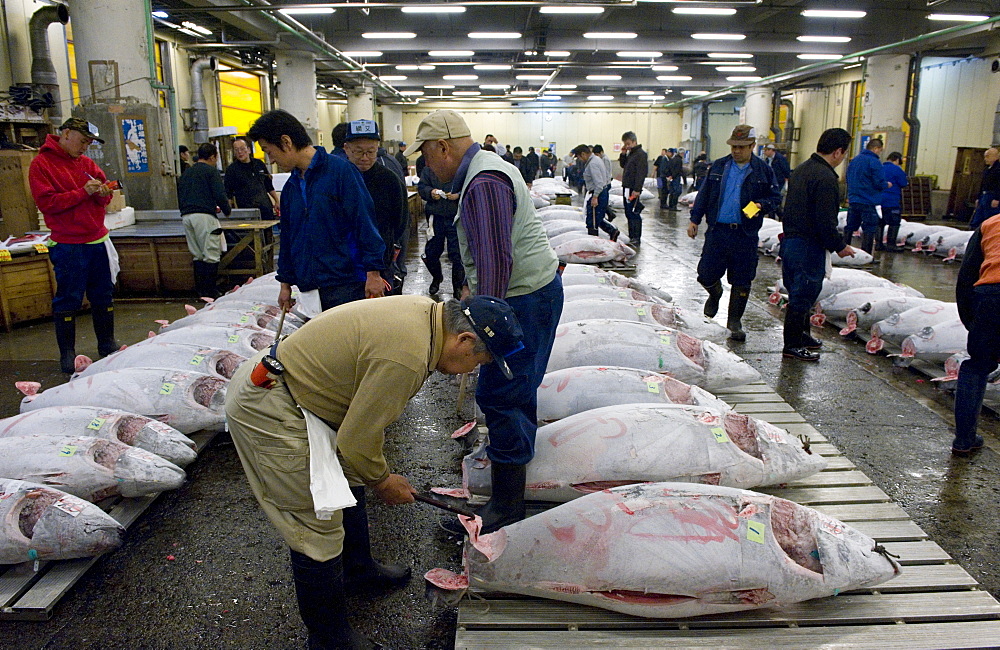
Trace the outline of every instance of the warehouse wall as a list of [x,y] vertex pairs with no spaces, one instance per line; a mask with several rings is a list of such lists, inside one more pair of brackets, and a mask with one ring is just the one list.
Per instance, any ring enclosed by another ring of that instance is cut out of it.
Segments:
[[332,149],[331,132],[334,126],[342,121],[343,116],[346,111],[346,103],[326,100],[320,100],[318,108],[319,117],[318,140],[317,144],[326,148],[328,151]]
[[991,59],[949,59],[928,57],[922,61],[917,113],[921,125],[917,155],[917,173],[937,175],[940,189],[950,189],[955,163],[956,147],[987,147],[992,145],[994,116],[1000,94],[1000,73],[992,73],[990,69]]
[[[475,140],[481,143],[486,134],[491,133],[502,143],[511,147],[520,146],[526,151],[528,146],[547,147],[550,142],[555,142],[557,155],[563,156],[579,143],[602,144],[612,160],[618,158],[613,148],[616,143],[620,145],[622,132],[633,130],[646,151],[654,157],[661,148],[676,146],[681,140],[681,111],[645,108],[624,109],[620,108],[584,106],[568,110],[528,110],[448,106],[464,114]],[[403,108],[403,140],[412,143],[419,122],[437,107],[422,105],[418,108]]]
[[709,140],[706,150],[711,161],[729,155],[731,147],[725,143],[731,135],[734,127],[739,124],[739,109],[745,101],[741,97],[737,99],[731,99],[709,103],[707,107],[708,131]]
[[781,97],[790,99],[793,103],[793,115],[796,128],[800,129],[799,138],[793,145],[789,162],[794,167],[807,159],[814,151],[820,135],[827,129],[838,127],[850,130],[852,87],[854,83],[861,80],[861,67],[844,70],[816,79],[817,86],[783,92]]

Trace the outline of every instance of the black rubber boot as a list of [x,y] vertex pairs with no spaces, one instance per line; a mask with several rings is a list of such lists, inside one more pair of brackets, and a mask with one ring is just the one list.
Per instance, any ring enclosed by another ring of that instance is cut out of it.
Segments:
[[204,280],[206,293],[201,295],[213,298],[219,297],[220,293],[218,289],[218,273],[220,264],[217,262],[214,263],[204,262]]
[[678,211],[678,203],[680,195],[679,193],[669,193],[669,200],[668,211]]
[[875,234],[870,232],[866,232],[862,231],[862,238],[861,249],[870,254],[873,254],[874,248]]
[[885,226],[879,225],[876,231],[875,237],[874,250],[877,251],[883,251],[887,250],[887,246],[883,242],[885,231]]
[[316,561],[301,553],[290,551],[292,571],[300,615],[309,631],[309,646],[310,650],[363,649],[380,647],[355,631],[349,623],[343,576],[342,556],[324,562]]
[[782,353],[783,357],[794,358],[805,361],[819,361],[819,354],[804,347],[802,324],[804,318],[808,318],[808,312],[797,312],[790,309],[786,311],[783,331],[784,343]]
[[611,207],[606,207],[606,219],[610,224],[617,216],[615,212]]
[[489,534],[505,526],[522,520],[526,517],[524,498],[524,493],[526,481],[526,466],[492,462],[491,467],[491,478],[492,494],[490,500],[475,511],[482,518],[483,524],[480,534]]
[[597,229],[592,229],[588,228],[587,231],[588,235],[593,236],[598,236],[599,234],[599,230]]
[[742,328],[742,317],[745,311],[748,301],[750,293],[750,286],[733,286],[731,290],[728,314],[727,319],[727,328],[730,332],[729,339],[738,342],[746,341],[746,335]]
[[399,587],[404,585],[410,580],[411,568],[404,565],[387,565],[374,560],[371,554],[370,532],[366,506],[365,486],[350,487],[358,503],[354,507],[346,508],[342,511],[345,535],[343,545],[344,583],[351,588],[361,587],[374,588]]
[[811,328],[810,313],[805,313],[802,319],[802,331],[801,342],[802,346],[808,350],[818,350],[822,349],[822,342],[811,336]]
[[898,246],[898,237],[900,226],[896,225],[897,226],[888,226],[887,232],[885,250],[892,252],[899,252],[903,250],[903,247]]
[[443,281],[443,275],[442,266],[439,258],[431,259],[422,254],[421,258],[432,277],[432,281],[427,292],[430,294],[437,294]]
[[721,281],[717,281],[713,284],[705,287],[709,294],[709,296],[704,306],[704,313],[707,317],[712,318],[717,314],[721,298],[723,294],[723,289]]
[[75,359],[76,355],[75,348],[75,312],[55,312],[53,318],[57,342],[60,355],[60,368],[63,373],[70,374],[75,373]]
[[95,334],[97,341],[99,356],[105,357],[118,351],[120,347],[115,339],[114,330],[114,304],[102,307],[92,307],[92,317]]

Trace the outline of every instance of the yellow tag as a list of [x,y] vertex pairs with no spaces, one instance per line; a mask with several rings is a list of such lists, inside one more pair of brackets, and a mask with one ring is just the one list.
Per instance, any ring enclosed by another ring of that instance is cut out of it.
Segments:
[[629,297],[627,293],[624,291],[618,291],[618,294],[620,298],[624,299]]
[[174,384],[169,382],[165,382],[161,387],[160,392],[161,395],[168,395],[172,394],[172,392],[175,386]]
[[234,343],[238,342],[240,338],[238,334],[235,334],[228,337],[228,342],[230,343]]
[[669,335],[661,334],[660,337],[661,343],[668,345],[671,343],[671,338]]
[[11,261],[12,257],[10,251],[7,249],[0,249],[0,261]]
[[59,452],[59,456],[65,457],[69,457],[74,456],[77,450],[77,446],[73,445],[65,445],[60,448]]
[[751,520],[748,520],[747,533],[747,537],[748,541],[765,544],[764,535],[766,528],[766,523]]
[[598,279],[598,283],[600,284],[604,284],[606,283],[606,279],[603,277],[599,277]]
[[190,360],[190,365],[198,365],[205,359],[204,355],[196,355]]
[[35,245],[34,243],[34,249],[39,253],[47,253],[49,249],[45,245],[40,243],[36,243]]
[[86,428],[92,430],[99,430],[103,425],[106,421],[106,418],[96,418],[88,424]]
[[639,306],[636,310],[637,315],[641,316],[645,316],[646,312],[644,308]]
[[751,201],[743,209],[744,215],[745,213],[748,218],[752,218],[758,214],[760,210],[755,203]]
[[249,223],[242,223],[237,225],[237,226],[242,228],[245,227],[250,227],[253,225]]
[[730,441],[724,429],[720,427],[714,427],[710,430],[718,443],[725,443]]
[[656,394],[660,393],[659,392],[659,384],[656,382],[649,381],[651,382],[647,382],[647,388],[648,392]]

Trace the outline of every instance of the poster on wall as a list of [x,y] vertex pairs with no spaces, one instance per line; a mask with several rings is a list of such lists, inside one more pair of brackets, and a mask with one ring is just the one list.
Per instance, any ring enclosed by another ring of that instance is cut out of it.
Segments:
[[124,151],[127,173],[149,173],[149,167],[144,120],[139,118],[127,118],[123,117],[121,123],[124,145]]

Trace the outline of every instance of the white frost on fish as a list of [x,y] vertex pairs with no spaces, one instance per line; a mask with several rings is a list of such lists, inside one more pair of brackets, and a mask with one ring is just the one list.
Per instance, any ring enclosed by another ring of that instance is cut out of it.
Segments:
[[565,301],[559,323],[564,323],[597,317],[618,319],[660,325],[679,330],[697,338],[723,344],[730,333],[725,327],[697,312],[681,308],[673,304],[664,305],[652,302],[622,300],[615,298],[596,298]]
[[274,343],[274,333],[241,327],[220,327],[205,325],[192,326],[152,336],[129,347],[169,342],[228,350],[246,358],[251,357],[259,351],[269,347]]
[[901,344],[901,351],[900,358],[905,359],[917,359],[933,363],[942,364],[952,355],[967,352],[968,331],[960,319],[955,318],[926,327],[904,339]]
[[96,361],[91,361],[87,356],[79,355],[76,359],[76,372],[74,379],[112,370],[118,370],[136,367],[158,368],[193,371],[216,376],[227,380],[231,378],[237,367],[247,359],[243,356],[223,349],[208,348],[179,343],[161,342],[156,338],[141,346],[131,346]]
[[899,346],[906,337],[933,325],[958,318],[957,304],[938,301],[933,301],[892,315],[885,319],[875,323],[871,329],[871,338],[866,347],[867,351],[874,354],[883,348],[885,341]]
[[560,261],[570,263],[589,263],[594,264],[612,261],[624,261],[632,258],[635,254],[635,250],[620,242],[615,242],[591,235],[580,235],[582,236],[554,247],[555,252]]

